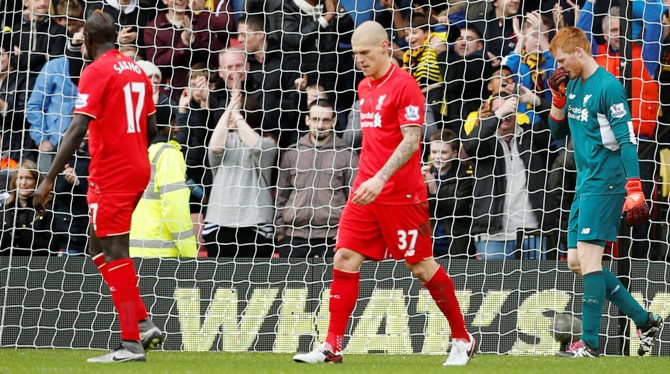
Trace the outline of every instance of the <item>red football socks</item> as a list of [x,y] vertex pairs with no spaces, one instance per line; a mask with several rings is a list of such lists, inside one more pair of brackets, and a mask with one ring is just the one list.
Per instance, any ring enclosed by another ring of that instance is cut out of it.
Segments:
[[469,340],[469,336],[465,324],[456,296],[453,282],[441,266],[439,266],[436,272],[428,282],[423,284],[430,293],[439,308],[447,319],[452,333],[452,338]]
[[118,312],[121,330],[121,340],[140,341],[137,307],[139,296],[139,292],[137,286],[137,280],[133,260],[128,258],[113,261],[106,265],[107,279],[113,302]]
[[335,269],[333,271],[333,281],[331,287],[329,303],[330,321],[326,342],[332,346],[334,352],[338,353],[342,351],[343,339],[349,319],[355,307],[358,297],[360,272],[347,272]]
[[[108,280],[106,263],[104,255],[102,253],[93,257],[92,260],[99,270],[103,278],[107,284],[109,284]],[[138,297],[136,305],[137,309],[137,313],[138,321],[141,321],[149,317],[144,303],[138,293]]]

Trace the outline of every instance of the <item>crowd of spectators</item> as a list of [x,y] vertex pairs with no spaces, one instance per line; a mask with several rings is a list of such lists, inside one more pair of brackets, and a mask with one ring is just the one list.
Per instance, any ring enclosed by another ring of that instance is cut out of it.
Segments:
[[[423,129],[424,176],[428,193],[436,256],[460,256],[484,259],[545,259],[563,251],[566,220],[575,183],[571,141],[553,141],[546,125],[552,98],[546,82],[557,65],[547,48],[552,37],[563,26],[581,27],[592,42],[592,51],[602,68],[622,79],[627,67],[633,127],[640,140],[639,151],[645,193],[653,202],[653,223],[633,230],[633,256],[654,259],[668,257],[668,200],[658,182],[663,167],[658,153],[670,145],[670,30],[667,0],[629,0],[633,18],[626,22],[617,0],[266,0],[26,0],[22,3],[0,0],[2,32],[0,50],[0,105],[1,143],[0,182],[3,220],[0,254],[85,254],[88,226],[86,199],[89,149],[85,140],[56,183],[49,212],[37,216],[30,201],[42,173],[47,171],[71,120],[77,94],[78,77],[86,63],[82,23],[93,10],[101,10],[117,21],[119,49],[138,64],[152,80],[160,134],[149,149],[154,176],[133,219],[133,256],[200,256],[305,258],[333,256],[338,220],[356,174],[362,137],[355,87],[362,78],[348,43],[357,24],[373,19],[386,27],[393,44],[393,60],[415,77],[426,99],[426,123]],[[621,35],[632,36],[626,62]],[[189,193],[170,189],[170,185],[187,186]],[[154,229],[156,238],[142,236]]]

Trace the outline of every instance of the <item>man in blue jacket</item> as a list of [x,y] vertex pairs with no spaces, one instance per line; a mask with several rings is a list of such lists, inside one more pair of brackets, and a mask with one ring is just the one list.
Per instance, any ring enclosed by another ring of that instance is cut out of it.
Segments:
[[30,126],[30,135],[39,150],[38,169],[43,173],[48,171],[62,137],[69,126],[72,119],[72,114],[78,92],[69,75],[69,62],[65,56],[48,61],[43,67],[36,80],[35,85],[26,106],[26,116]]

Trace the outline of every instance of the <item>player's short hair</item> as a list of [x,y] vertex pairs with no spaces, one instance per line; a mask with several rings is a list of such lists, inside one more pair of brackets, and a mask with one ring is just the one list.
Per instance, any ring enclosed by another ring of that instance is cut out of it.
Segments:
[[312,107],[319,106],[317,107],[327,108],[331,109],[333,113],[333,117],[335,117],[335,108],[333,104],[327,99],[315,99],[308,107],[308,112]]
[[115,43],[117,38],[117,28],[112,18],[107,14],[100,10],[96,10],[88,16],[84,25],[84,31],[88,34],[90,39],[99,44],[108,43]]
[[549,50],[552,55],[555,54],[558,49],[560,49],[565,53],[573,53],[577,47],[582,49],[590,56],[592,56],[590,40],[589,42],[584,31],[575,27],[564,27],[557,33],[551,41]]
[[425,32],[429,32],[430,30],[430,23],[427,17],[422,14],[417,13],[413,13],[411,17],[410,26],[413,29],[420,29],[424,31]]
[[239,19],[238,24],[242,23],[246,24],[249,29],[253,31],[259,31],[266,32],[268,29],[265,16],[257,14],[250,14],[252,15],[245,14]]
[[446,128],[441,131],[437,131],[433,133],[430,137],[430,142],[436,141],[440,141],[444,143],[451,144],[458,141],[457,136],[452,130]]
[[78,0],[60,0],[56,8],[56,14],[60,16],[65,16],[69,18],[75,18],[73,19],[83,20],[83,8],[81,4]]

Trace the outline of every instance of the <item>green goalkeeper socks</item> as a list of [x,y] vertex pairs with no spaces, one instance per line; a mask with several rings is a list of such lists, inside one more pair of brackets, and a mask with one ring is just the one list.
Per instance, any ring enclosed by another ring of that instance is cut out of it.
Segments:
[[588,346],[594,349],[599,349],[599,340],[598,335],[600,330],[601,320],[606,291],[606,285],[605,278],[602,271],[597,271],[583,275],[583,282],[584,294],[582,303],[583,311],[583,319],[582,324],[583,328],[582,339]]
[[608,268],[603,268],[603,274],[606,286],[606,298],[615,305],[625,315],[632,319],[638,327],[647,324],[648,313],[642,307],[632,296],[613,273]]

